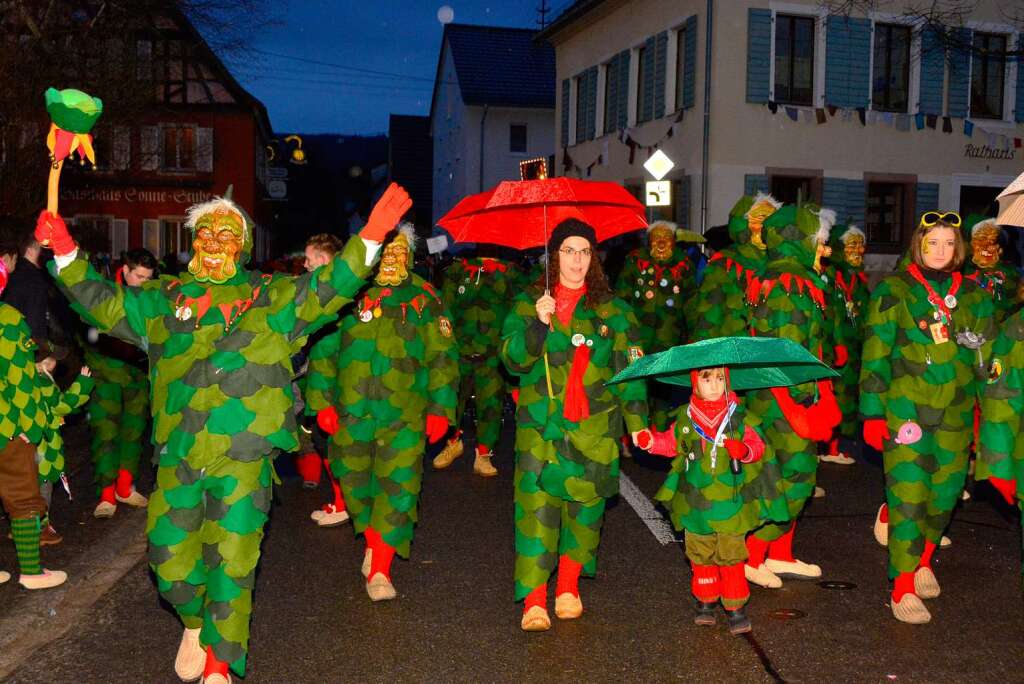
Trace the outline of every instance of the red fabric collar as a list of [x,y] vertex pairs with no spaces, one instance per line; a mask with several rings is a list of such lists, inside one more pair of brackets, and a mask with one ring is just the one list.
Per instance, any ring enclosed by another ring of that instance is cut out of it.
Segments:
[[554,294],[556,302],[556,315],[560,323],[564,326],[568,326],[572,319],[573,313],[579,301],[587,292],[586,284],[577,289],[567,288],[560,283],[556,285]]
[[928,294],[928,301],[934,307],[942,312],[946,316],[947,320],[951,319],[951,313],[950,309],[945,302],[945,298],[950,296],[955,297],[962,283],[963,275],[961,272],[953,272],[950,274],[952,281],[949,289],[947,293],[940,297],[934,289],[929,281],[925,278],[917,264],[910,264],[907,270],[910,275],[920,284],[925,288]]
[[[690,372],[691,384],[694,389],[690,402],[691,418],[705,433],[713,437],[717,432],[727,412],[729,405],[737,402],[736,394],[728,391],[716,400],[706,400],[700,397],[697,393],[699,369],[695,369]],[[725,368],[727,388],[729,383],[729,368]]]

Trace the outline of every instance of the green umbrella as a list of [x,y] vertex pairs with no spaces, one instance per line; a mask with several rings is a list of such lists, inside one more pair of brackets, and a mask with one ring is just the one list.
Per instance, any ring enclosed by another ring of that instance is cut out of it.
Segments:
[[702,244],[707,242],[706,238],[702,235],[694,231],[685,229],[677,229],[675,232],[675,237],[677,242],[686,243],[693,243]]
[[641,378],[651,378],[669,384],[690,387],[690,371],[694,369],[728,366],[731,389],[738,391],[797,385],[817,380],[839,377],[838,373],[822,362],[803,347],[787,339],[747,337],[720,337],[674,347],[665,351],[640,358],[611,379],[608,385]]

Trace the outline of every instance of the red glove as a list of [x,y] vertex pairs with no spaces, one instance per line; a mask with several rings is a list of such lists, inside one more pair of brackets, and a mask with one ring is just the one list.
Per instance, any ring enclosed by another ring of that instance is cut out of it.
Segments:
[[38,217],[34,235],[35,239],[45,247],[51,248],[55,255],[62,256],[69,254],[78,247],[70,235],[63,219],[59,215],[51,214],[48,210],[43,210]]
[[848,348],[844,345],[837,345],[834,350],[835,354],[835,367],[840,368],[846,366],[849,360],[849,355]]
[[392,182],[375,205],[366,224],[360,232],[360,237],[370,241],[383,242],[388,233],[392,231],[413,204],[406,191],[400,186]]
[[989,477],[988,480],[993,487],[1001,494],[1006,502],[1012,506],[1016,504],[1016,498],[1017,484],[1015,479],[1005,479],[993,477]]
[[863,433],[865,442],[878,451],[883,451],[883,441],[891,439],[891,434],[887,426],[885,419],[877,418],[864,421]]
[[444,437],[448,430],[449,424],[447,418],[438,415],[428,414],[426,418],[426,425],[425,429],[427,439],[429,444],[434,444]]
[[645,428],[637,432],[636,432],[631,435],[634,446],[635,445],[641,449],[649,451],[653,445],[654,440],[651,431]]
[[749,451],[747,446],[743,441],[735,439],[727,438],[723,444],[728,452],[730,458],[734,460],[739,461],[747,457]]
[[511,397],[513,402],[515,406],[518,406],[519,402],[520,389],[518,387],[511,389]]
[[653,441],[649,453],[664,457],[673,458],[677,456],[677,445],[675,435],[675,422],[667,430],[653,433]]
[[323,431],[329,435],[333,435],[339,430],[339,417],[335,407],[331,406],[321,410],[317,414],[317,423]]
[[785,387],[772,387],[770,391],[790,426],[797,435],[804,439],[810,439],[813,432],[808,419],[806,408],[796,403]]

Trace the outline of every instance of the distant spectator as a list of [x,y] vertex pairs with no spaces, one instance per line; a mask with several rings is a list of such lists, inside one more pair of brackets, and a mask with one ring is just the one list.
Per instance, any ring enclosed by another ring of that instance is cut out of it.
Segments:
[[17,260],[6,289],[3,294],[3,301],[18,310],[26,320],[33,338],[41,351],[50,349],[48,300],[49,280],[42,267],[42,247],[30,234],[22,242],[19,250],[20,256]]

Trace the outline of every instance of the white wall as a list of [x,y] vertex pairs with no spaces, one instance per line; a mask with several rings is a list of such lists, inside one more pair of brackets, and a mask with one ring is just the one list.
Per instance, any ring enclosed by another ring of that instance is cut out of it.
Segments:
[[454,63],[446,41],[442,48],[444,52],[443,64],[433,112],[434,117],[431,123],[433,142],[433,196],[432,219],[434,223],[467,194],[466,158],[467,112],[458,87]]

